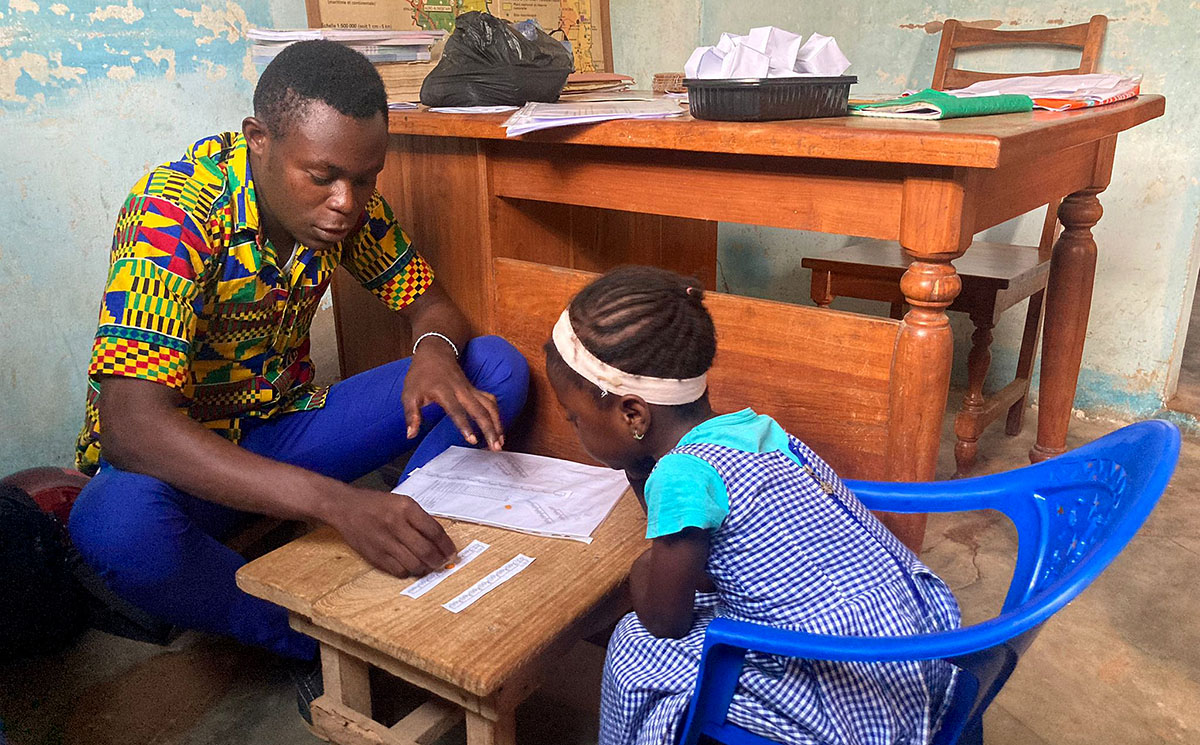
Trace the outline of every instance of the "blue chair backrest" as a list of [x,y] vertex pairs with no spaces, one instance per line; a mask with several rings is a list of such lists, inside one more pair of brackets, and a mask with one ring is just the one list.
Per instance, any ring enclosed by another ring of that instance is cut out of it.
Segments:
[[960,734],[967,733],[966,742],[978,737],[981,715],[1006,681],[1045,621],[1085,589],[1121,551],[1145,521],[1166,486],[1178,459],[1179,433],[1175,426],[1159,420],[1133,424],[1055,459],[1004,474],[956,481],[962,493],[942,506],[956,509],[994,509],[1008,516],[1018,531],[1018,555],[1008,593],[998,616],[976,628],[990,625],[1012,633],[1008,639],[979,651],[947,659],[962,670],[954,699],[933,745],[960,743]]
[[933,745],[982,744],[982,714],[1007,680],[1045,621],[1078,595],[1121,551],[1144,522],[1168,484],[1178,458],[1180,443],[1178,428],[1166,421],[1149,421],[1128,426],[1058,458],[1005,473],[947,482],[907,483],[845,481],[867,508],[877,511],[919,513],[997,510],[1010,518],[1018,533],[1018,555],[1007,595],[998,616],[966,628],[922,636],[870,639],[806,634],[717,618],[708,627],[697,690],[684,723],[683,738],[691,744],[703,733],[731,743],[768,743],[726,721],[724,713],[735,688],[746,649],[815,659],[875,662],[924,659],[946,659],[961,671]]

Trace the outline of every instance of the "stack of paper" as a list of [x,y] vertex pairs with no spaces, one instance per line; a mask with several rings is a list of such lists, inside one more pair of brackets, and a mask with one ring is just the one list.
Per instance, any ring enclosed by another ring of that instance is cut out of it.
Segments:
[[577,72],[569,74],[561,95],[569,95],[628,90],[633,86],[634,79],[628,76],[614,73],[592,72]]
[[425,62],[395,63],[384,63],[375,65],[383,81],[389,103],[404,102],[415,102],[419,101],[421,87],[424,79],[437,66],[437,59]]
[[414,472],[393,491],[413,497],[429,514],[545,536],[565,538],[590,543],[592,533],[607,516],[628,486],[627,478],[619,471],[534,455],[451,447]]
[[431,49],[447,35],[444,31],[407,31],[352,29],[312,29],[278,30],[251,28],[246,34],[253,43],[251,51],[252,60],[256,65],[265,66],[284,48],[298,41],[316,39],[325,39],[342,43],[364,54],[373,63],[428,61],[432,58]]
[[961,98],[1007,94],[1025,95],[1032,99],[1035,107],[1050,110],[1065,110],[1090,107],[1114,102],[1137,96],[1140,89],[1141,76],[1124,76],[1116,74],[1071,74],[1048,76],[1021,76],[980,82],[964,88],[947,92]]
[[528,103],[516,112],[503,124],[510,138],[542,129],[620,119],[660,119],[681,116],[684,112],[674,99],[657,99],[650,101],[593,102],[570,103]]
[[769,26],[751,29],[748,35],[722,34],[717,45],[696,48],[685,65],[685,77],[696,79],[758,78],[808,76],[840,76],[851,66],[833,38],[814,32],[805,43],[801,35]]

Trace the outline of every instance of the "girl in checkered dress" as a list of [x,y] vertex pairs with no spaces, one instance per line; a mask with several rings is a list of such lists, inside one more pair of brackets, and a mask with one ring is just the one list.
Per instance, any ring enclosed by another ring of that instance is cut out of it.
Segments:
[[[705,377],[716,353],[714,328],[697,283],[666,271],[643,266],[611,271],[581,291],[560,318],[546,347],[548,375],[556,394],[587,451],[600,462],[624,470],[647,511],[649,548],[633,565],[630,582],[635,610],[617,626],[609,645],[602,685],[600,745],[671,745],[693,692],[707,623],[721,617],[822,634],[873,636],[928,633],[956,628],[960,611],[950,590],[863,507],[823,460],[769,417],[748,410],[716,416],[708,404]],[[748,657],[728,715],[731,722],[779,743],[835,745],[925,744],[936,730],[954,678],[952,666],[940,661],[860,664],[790,659],[752,653]]]

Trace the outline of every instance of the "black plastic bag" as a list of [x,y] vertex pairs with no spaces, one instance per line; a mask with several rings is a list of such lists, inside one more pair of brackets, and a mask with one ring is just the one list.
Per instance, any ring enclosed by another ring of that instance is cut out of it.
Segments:
[[472,11],[458,16],[455,31],[447,40],[439,63],[424,80],[420,94],[420,103],[430,106],[467,106],[500,105],[519,106],[531,101],[556,102],[567,78],[573,70],[573,56],[561,43],[531,24],[525,26],[525,34],[508,22],[487,13]]
[[151,616],[114,593],[99,575],[86,564],[72,543],[65,527],[53,513],[47,512],[29,492],[6,479],[0,482],[0,664],[24,657],[55,652],[67,646],[88,626],[133,640],[165,645],[178,635],[179,630],[166,622]]
[[73,551],[62,527],[22,490],[6,484],[0,484],[0,662],[6,662],[23,656],[50,653],[65,647],[83,631],[88,621],[88,598],[72,572],[71,562]]

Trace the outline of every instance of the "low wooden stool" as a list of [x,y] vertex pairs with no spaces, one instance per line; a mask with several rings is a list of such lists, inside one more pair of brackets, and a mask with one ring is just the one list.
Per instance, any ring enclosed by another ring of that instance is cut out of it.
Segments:
[[[443,520],[442,524],[460,549],[477,539],[491,547],[417,600],[399,594],[413,580],[402,580],[373,569],[328,528],[320,529],[245,565],[237,574],[237,583],[244,591],[289,609],[292,627],[320,641],[325,693],[312,704],[313,728],[337,745],[427,745],[465,717],[468,745],[511,745],[515,742],[514,711],[574,643],[615,623],[630,607],[625,581],[632,563],[647,547],[644,513],[628,491],[596,532],[591,544],[532,536],[484,526]],[[373,719],[368,672],[371,665],[430,692],[432,699],[390,727]],[[441,606],[520,553],[535,558],[527,568],[456,615]]]
[[[973,467],[978,453],[978,440],[984,429],[1007,410],[1006,433],[1011,436],[1020,433],[1040,334],[1044,291],[1048,277],[1054,225],[1049,223],[1049,240],[1043,239],[1041,248],[975,241],[968,252],[953,262],[963,285],[960,293],[947,310],[968,313],[975,327],[968,359],[968,390],[955,421],[957,475],[965,475]],[[811,296],[816,305],[827,308],[835,297],[843,296],[891,303],[891,318],[902,319],[905,301],[899,283],[911,260],[896,242],[868,241],[819,256],[803,258],[801,266],[812,269]],[[991,361],[992,331],[1001,313],[1026,298],[1030,299],[1014,380],[995,394],[984,397],[983,388]]]

